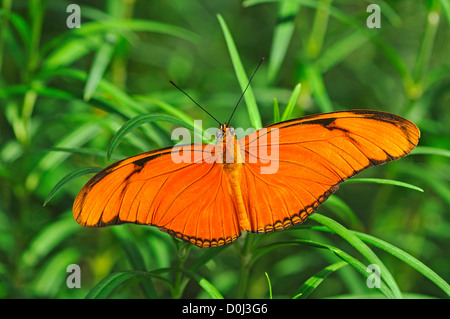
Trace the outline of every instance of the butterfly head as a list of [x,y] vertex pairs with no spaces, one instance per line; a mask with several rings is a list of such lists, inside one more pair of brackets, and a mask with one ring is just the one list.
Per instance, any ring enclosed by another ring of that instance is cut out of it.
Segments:
[[219,129],[217,130],[216,134],[216,138],[218,141],[222,141],[224,138],[224,136],[226,140],[230,140],[228,139],[234,140],[235,138],[235,131],[233,127],[229,127],[225,124],[221,124]]

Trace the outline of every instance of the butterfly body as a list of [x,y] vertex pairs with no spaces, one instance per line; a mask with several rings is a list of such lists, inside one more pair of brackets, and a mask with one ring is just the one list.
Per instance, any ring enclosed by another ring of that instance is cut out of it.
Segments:
[[[81,190],[75,201],[73,210],[74,218],[83,226],[94,227],[126,223],[133,223],[154,226],[176,237],[202,247],[214,247],[230,243],[238,238],[242,231],[265,233],[286,228],[303,222],[330,196],[338,189],[338,185],[367,167],[378,165],[404,157],[417,145],[420,132],[414,124],[407,120],[389,113],[366,110],[353,110],[308,116],[271,125],[238,140],[234,133],[234,129],[223,124],[218,131],[216,145],[202,144],[179,145],[134,156],[111,165],[92,178]],[[183,154],[183,161],[174,161],[174,155]]]

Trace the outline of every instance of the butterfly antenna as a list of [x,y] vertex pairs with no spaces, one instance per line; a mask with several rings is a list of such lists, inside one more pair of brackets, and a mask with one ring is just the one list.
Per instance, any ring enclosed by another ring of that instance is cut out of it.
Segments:
[[263,56],[259,63],[252,75],[245,89],[241,95],[231,115],[229,121],[228,119],[227,126],[228,126],[237,108],[250,84],[254,76],[264,60],[264,58]]
[[176,85],[173,81],[169,81],[170,83],[183,93],[193,102],[205,112],[219,124],[220,127],[221,123],[213,116],[206,110],[194,100],[184,91]]

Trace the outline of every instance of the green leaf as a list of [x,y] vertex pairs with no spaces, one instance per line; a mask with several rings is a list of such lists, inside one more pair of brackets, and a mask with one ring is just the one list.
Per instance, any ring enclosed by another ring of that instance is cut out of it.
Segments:
[[416,148],[412,150],[410,154],[413,155],[437,155],[441,156],[450,157],[450,150],[440,148],[421,146],[417,146]]
[[[95,149],[85,148],[72,148],[52,147],[54,148],[50,148],[42,150],[42,151],[46,151],[65,152],[75,154],[89,155],[98,156],[96,157],[106,158],[106,152]],[[113,155],[110,157],[114,160],[118,160],[123,159],[123,156]]]
[[124,124],[116,133],[113,137],[108,147],[107,156],[108,160],[110,158],[113,152],[124,137],[124,136],[132,131],[139,126],[143,124],[158,121],[171,122],[186,128],[192,131],[196,131],[193,126],[175,117],[163,114],[142,114],[131,119]]
[[[291,241],[279,242],[261,247],[258,248],[253,255],[251,260],[251,264],[253,263],[261,257],[271,251],[285,247],[291,246],[302,245],[321,249],[325,249],[331,252],[340,258],[351,266],[367,279],[370,275],[367,271],[367,267],[360,261],[353,257],[347,253],[336,247],[318,242],[309,240],[305,240],[299,239],[300,240]],[[383,280],[381,280],[380,285],[380,291],[388,298],[396,298],[392,291],[388,288]]]
[[345,266],[349,265],[347,262],[341,261],[326,267],[311,277],[297,290],[292,299],[304,299],[308,297],[323,281],[326,278],[331,274]]
[[274,31],[271,47],[269,63],[268,64],[268,72],[267,76],[269,82],[273,82],[277,75],[284,59],[295,28],[295,17],[298,13],[300,9],[300,4],[292,1],[283,1],[278,3],[278,21]]
[[89,101],[92,96],[95,92],[108,66],[111,62],[117,40],[116,35],[112,34],[106,34],[103,43],[94,58],[84,90],[84,94],[83,97],[85,101]]
[[[156,99],[151,97],[143,96],[137,96],[136,99],[148,102],[156,106],[170,115],[178,118],[184,122],[196,128],[196,130],[194,130],[194,134],[197,134],[206,143],[213,142],[209,139],[208,139],[202,126],[197,126],[193,118],[184,112],[181,111],[177,108],[165,102]],[[201,136],[200,134],[201,131]]]
[[348,205],[341,199],[335,195],[331,195],[326,202],[325,200],[323,205],[332,211],[337,216],[353,227],[357,226],[361,226],[362,224],[358,217]]
[[130,31],[139,31],[152,32],[174,36],[196,44],[200,39],[198,35],[186,29],[160,22],[141,19],[113,19],[109,20],[106,20],[84,23],[82,28],[73,30],[76,36],[83,36],[103,32],[116,32],[120,34],[124,34]]
[[274,99],[273,102],[273,112],[274,114],[273,123],[277,123],[280,122],[280,113],[278,101],[275,97]]
[[154,270],[153,269],[152,273],[156,274],[168,272],[182,272],[196,281],[199,285],[201,287],[209,294],[211,298],[216,299],[223,299],[223,297],[217,289],[203,277],[194,272],[182,268],[168,267],[169,268],[165,268]]
[[202,278],[198,280],[198,284],[209,294],[211,298],[216,299],[224,299],[224,298],[216,288],[204,278]]
[[[242,91],[248,86],[249,80],[247,76],[243,66],[233,39],[231,34],[224,20],[220,14],[218,14],[217,17],[221,26],[227,45],[237,78],[240,85]],[[244,97],[251,123],[256,130],[262,128],[262,124],[261,119],[255,97],[252,90],[251,86],[249,86]]]
[[[69,131],[67,135],[61,138],[55,145],[57,147],[67,147],[72,148],[80,146],[95,137],[100,129],[98,123],[94,122],[88,122],[73,130]],[[40,178],[44,172],[52,168],[65,160],[71,154],[66,154],[59,152],[50,152],[50,153],[42,157],[40,161],[35,166],[27,176],[25,184],[30,191],[35,189],[38,185]]]
[[329,218],[316,213],[308,217],[331,229],[339,235],[349,243],[361,253],[371,264],[375,264],[379,266],[380,270],[383,275],[382,278],[390,288],[395,298],[401,298],[401,293],[396,282],[393,277],[389,271],[373,251],[357,237],[354,233],[347,229],[343,226],[335,221]]
[[224,245],[226,246],[221,246],[213,248],[208,249],[207,251],[198,258],[197,257],[196,262],[188,269],[192,272],[194,272],[207,263],[207,262],[215,257],[228,247],[231,247],[228,245]]
[[269,299],[273,299],[272,296],[272,287],[271,282],[269,276],[267,272],[265,272],[265,275],[268,283],[269,291]]
[[155,278],[169,283],[167,279],[157,275],[143,271],[123,271],[121,272],[116,272],[109,275],[100,281],[95,287],[91,289],[89,293],[87,294],[86,299],[103,299],[107,298],[117,289],[122,285],[127,282],[133,280],[137,282],[144,279],[150,279]]
[[413,185],[407,183],[394,180],[387,179],[373,178],[354,178],[346,181],[347,184],[352,183],[371,183],[384,184],[398,186],[407,188],[415,190],[420,192],[424,192],[424,190],[423,189]]
[[131,32],[151,32],[164,34],[174,36],[186,40],[195,44],[199,42],[199,36],[191,31],[175,26],[155,21],[135,19],[123,20],[110,19],[106,20],[96,21],[83,23],[82,28],[72,30],[69,34],[65,33],[46,44],[42,50],[42,54],[52,51],[45,60],[45,67],[50,68],[55,68],[72,63],[101,45],[104,34],[114,34],[124,38],[138,46],[139,37]]
[[[109,82],[103,79],[99,83],[98,88],[102,90],[103,95],[108,96],[108,98],[97,97],[96,100],[102,102],[111,108],[111,110],[127,118],[131,118],[147,112],[145,107],[127,94]],[[62,76],[67,76],[83,82],[87,81],[88,75],[84,72],[76,69],[66,68],[55,70],[46,70],[40,74],[40,77],[44,79],[48,79],[55,76],[58,78]],[[144,127],[143,131],[145,135],[159,146],[162,147],[164,143],[159,134],[151,127]]]
[[101,168],[97,167],[87,167],[83,168],[77,169],[64,176],[54,187],[48,195],[45,200],[43,206],[47,206],[45,205],[52,199],[54,195],[58,193],[66,184],[79,177],[88,174],[97,173],[102,170]]
[[448,0],[440,0],[440,2],[441,4],[445,15],[448,23],[450,27],[450,1]]
[[28,51],[29,44],[31,43],[31,32],[32,32],[26,20],[21,16],[13,12],[8,12],[6,17],[4,14],[4,10],[0,10],[0,17],[8,19],[13,27],[14,27],[21,39],[25,49],[26,50]]
[[211,284],[203,277],[193,272],[184,269],[169,267],[170,268],[165,268],[154,270],[150,272],[138,271],[127,271],[117,272],[109,275],[102,280],[90,291],[86,297],[88,299],[103,299],[108,297],[120,286],[126,282],[134,279],[141,280],[145,278],[151,278],[158,279],[165,282],[170,285],[170,282],[165,278],[157,275],[161,273],[172,272],[182,272],[194,279],[213,299],[223,299],[223,297],[212,284]]
[[358,30],[340,39],[327,48],[315,62],[321,72],[324,73],[334,66],[339,63],[347,57],[358,48],[360,47],[370,39],[364,34]]
[[[385,251],[390,254],[409,265],[425,276],[443,290],[446,294],[450,296],[450,285],[442,278],[427,266],[420,261],[419,260],[403,250],[387,242],[373,236],[363,233],[355,231],[351,231],[359,238],[365,242]],[[327,227],[319,226],[313,226],[309,229],[335,233],[334,231]]]
[[294,110],[295,105],[301,90],[301,85],[299,82],[295,87],[289,100],[288,104],[285,109],[281,118],[281,121],[285,121],[289,119],[291,119],[292,114]]
[[318,67],[308,62],[305,66],[305,76],[311,87],[316,101],[321,112],[324,113],[333,112],[333,107],[331,101],[326,90],[322,75],[318,69]]
[[[139,249],[139,244],[130,230],[126,225],[118,227],[111,227],[112,231],[119,241],[121,245],[126,253],[131,264],[135,270],[139,270],[144,271],[147,269],[144,259]],[[141,289],[147,298],[157,298],[157,294],[151,278],[145,282],[140,284]]]
[[354,231],[355,235],[362,239],[364,241],[386,251],[401,260],[415,269],[426,277],[434,283],[439,287],[450,297],[450,285],[443,279],[437,274],[427,266],[420,261],[415,258],[408,253],[397,247],[382,240],[364,233]]

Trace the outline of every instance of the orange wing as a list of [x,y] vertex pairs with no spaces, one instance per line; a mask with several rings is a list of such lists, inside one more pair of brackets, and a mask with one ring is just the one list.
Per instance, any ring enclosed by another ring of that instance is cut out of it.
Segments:
[[[395,160],[407,155],[417,145],[420,134],[419,129],[410,121],[388,113],[364,110],[356,110],[309,116],[278,123],[253,133],[241,141],[245,148],[246,155],[241,186],[250,226],[252,232],[264,233],[286,228],[302,222],[316,210],[318,206],[337,190],[339,184],[368,167]],[[263,174],[260,170],[274,164],[278,165],[276,173]],[[278,146],[278,160],[273,161],[273,154]],[[271,141],[278,134],[279,143]]]
[[206,144],[183,145],[190,159],[185,163],[175,164],[171,156],[172,151],[179,151],[179,147],[171,147],[138,155],[113,164],[97,174],[82,189],[74,202],[73,215],[77,222],[83,226],[94,227],[125,223],[133,223],[157,226],[161,230],[201,247],[212,247],[230,243],[239,237],[241,233],[228,180],[219,164],[207,157],[213,155],[206,153],[200,161],[194,158],[196,152],[203,152]]
[[[239,141],[240,149],[245,152],[245,163],[224,164],[215,160],[224,153],[212,154],[205,151],[207,144],[196,144],[171,147],[135,156],[113,164],[96,175],[83,187],[75,201],[73,211],[74,217],[82,226],[95,227],[129,222],[139,224],[152,225],[174,236],[202,247],[211,247],[230,243],[239,237],[242,229],[262,233],[285,228],[304,221],[324,201],[338,188],[338,184],[370,166],[377,165],[406,156],[417,144],[420,132],[413,123],[392,114],[373,111],[347,111],[306,117],[276,124],[254,133]],[[188,159],[183,163],[174,163],[171,152],[178,152],[182,147]],[[276,163],[276,171],[263,171]],[[272,138],[278,134],[280,138],[273,143]],[[278,156],[275,160],[272,155],[277,149]],[[200,160],[195,158],[201,153]]]

